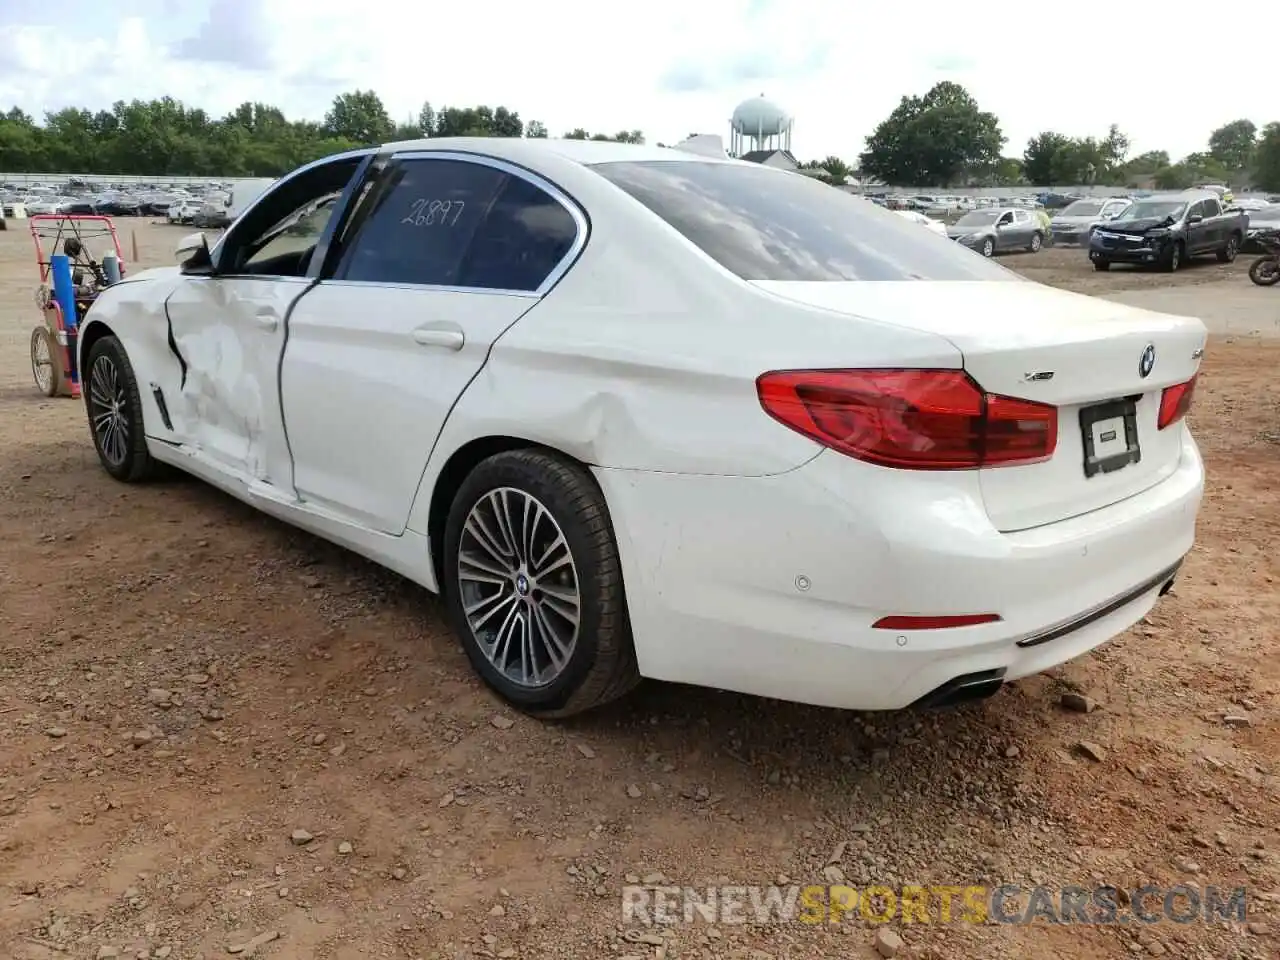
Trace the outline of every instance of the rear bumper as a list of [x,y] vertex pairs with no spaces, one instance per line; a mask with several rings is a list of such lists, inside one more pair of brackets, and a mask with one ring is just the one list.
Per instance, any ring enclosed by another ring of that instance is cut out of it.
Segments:
[[[1194,442],[1185,429],[1181,459],[1176,472],[1141,494],[1073,519],[1011,534],[998,533],[987,518],[972,474],[942,481],[883,471],[828,452],[788,474],[762,478],[696,477],[597,470],[617,529],[641,673],[650,677],[838,708],[894,709],[922,703],[955,679],[983,675],[1011,681],[1068,661],[1116,636],[1146,615],[1192,545],[1203,486],[1203,466]],[[871,627],[887,614],[943,615],[992,612],[1002,617],[995,623],[953,629],[896,632]]]

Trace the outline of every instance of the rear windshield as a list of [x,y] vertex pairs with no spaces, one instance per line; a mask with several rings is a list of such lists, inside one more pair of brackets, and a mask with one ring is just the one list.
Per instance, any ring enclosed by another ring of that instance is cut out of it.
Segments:
[[1017,281],[1023,278],[969,249],[835,187],[804,176],[753,165],[675,160],[594,164],[592,169],[634,197],[721,265],[746,280],[777,281],[892,281],[915,280],[954,281]]
[[1070,204],[1061,211],[1061,215],[1065,217],[1083,217],[1096,216],[1100,214],[1103,206],[1102,202],[1087,200],[1082,200]]

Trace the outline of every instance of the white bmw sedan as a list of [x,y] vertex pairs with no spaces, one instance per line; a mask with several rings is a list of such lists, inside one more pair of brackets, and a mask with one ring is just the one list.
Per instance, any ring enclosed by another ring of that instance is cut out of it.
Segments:
[[178,467],[270,514],[349,548],[440,594],[474,668],[508,702],[537,716],[564,716],[619,697],[644,676],[842,708],[886,709],[967,701],[1091,650],[1135,623],[1169,588],[1192,542],[1203,485],[1202,461],[1185,421],[1206,340],[1200,321],[1134,309],[1034,284],[903,218],[820,183],[754,164],[610,142],[438,138],[331,156],[286,175],[251,205],[211,249],[198,234],[180,244],[181,266],[137,272],[104,292],[86,316],[78,346],[89,425],[104,470],[122,482],[143,481],[158,462]]

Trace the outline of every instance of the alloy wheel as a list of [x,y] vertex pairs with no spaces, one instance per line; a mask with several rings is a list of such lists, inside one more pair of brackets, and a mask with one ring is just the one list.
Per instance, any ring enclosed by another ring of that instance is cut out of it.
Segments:
[[111,357],[100,354],[91,367],[88,395],[89,415],[96,441],[101,454],[112,467],[119,467],[124,463],[130,448],[130,428],[126,410],[127,399],[123,379]]
[[457,575],[463,611],[476,642],[491,665],[511,682],[526,688],[542,687],[554,681],[567,668],[578,638],[582,607],[578,573],[567,539],[550,511],[535,496],[511,486],[489,490],[473,505],[464,522],[458,550]]

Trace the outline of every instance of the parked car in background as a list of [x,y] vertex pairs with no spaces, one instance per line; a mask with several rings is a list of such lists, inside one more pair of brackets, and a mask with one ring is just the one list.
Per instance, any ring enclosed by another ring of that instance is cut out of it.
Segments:
[[1264,233],[1274,233],[1280,230],[1280,203],[1266,206],[1256,211],[1247,212],[1248,223],[1247,223],[1244,248],[1252,252],[1258,252],[1264,249],[1257,241],[1258,235]]
[[948,236],[947,225],[942,221],[916,211],[900,210],[894,212],[899,216],[926,227],[944,238]]
[[1091,233],[1097,225],[1120,216],[1132,203],[1130,199],[1117,197],[1101,199],[1079,199],[1063,208],[1051,218],[1052,239],[1055,244],[1070,245],[1087,244]]
[[1117,219],[1095,229],[1089,242],[1089,255],[1097,271],[1109,270],[1113,262],[1158,266],[1170,271],[1177,271],[1188,259],[1212,253],[1223,263],[1232,262],[1244,243],[1249,220],[1243,211],[1225,212],[1216,191],[1197,190],[1170,197],[1153,197],[1136,201]]
[[434,138],[355,150],[313,162],[274,183],[211,248],[198,232],[178,245],[179,266],[142,271],[102,291],[77,338],[89,432],[104,472],[122,483],[145,480],[158,460],[197,476],[264,512],[352,549],[444,596],[444,608],[476,672],[509,703],[536,716],[567,716],[624,695],[644,676],[832,707],[883,709],[968,702],[1096,648],[1143,618],[1169,589],[1194,540],[1204,466],[1186,422],[1207,333],[1202,323],[1038,285],[842,191],[768,166],[634,144],[512,138]]
[[1039,253],[1044,239],[1044,230],[1039,220],[1031,210],[1009,207],[970,211],[947,229],[947,236],[989,258],[996,253],[1020,250]]

